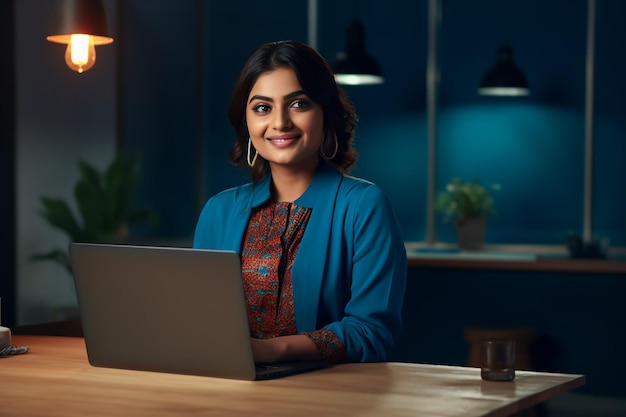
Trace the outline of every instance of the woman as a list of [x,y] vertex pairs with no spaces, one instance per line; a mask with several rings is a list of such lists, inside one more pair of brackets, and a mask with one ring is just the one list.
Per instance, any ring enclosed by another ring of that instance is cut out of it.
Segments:
[[328,63],[312,48],[294,40],[261,45],[249,57],[235,85],[230,106],[229,120],[236,132],[236,141],[230,153],[230,161],[239,166],[249,166],[252,183],[224,191],[208,200],[198,220],[194,241],[194,248],[233,250],[240,254],[255,362],[325,359],[336,362],[363,362],[384,361],[401,328],[401,315],[407,267],[405,249],[388,200],[376,185],[348,176],[347,171],[358,159],[352,145],[357,117],[336,82]]

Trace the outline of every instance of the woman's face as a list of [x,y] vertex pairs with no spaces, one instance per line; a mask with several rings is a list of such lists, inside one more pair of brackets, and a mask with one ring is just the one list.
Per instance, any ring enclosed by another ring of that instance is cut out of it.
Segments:
[[318,153],[323,139],[323,109],[304,93],[295,73],[291,68],[282,67],[260,75],[249,93],[246,114],[247,126],[253,146],[260,155],[269,162],[272,169],[280,167],[296,171],[314,171],[319,161]]

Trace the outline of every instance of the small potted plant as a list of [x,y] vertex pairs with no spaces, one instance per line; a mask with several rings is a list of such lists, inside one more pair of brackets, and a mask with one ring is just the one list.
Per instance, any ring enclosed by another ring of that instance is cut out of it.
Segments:
[[486,218],[495,213],[491,191],[500,189],[499,185],[495,184],[488,188],[483,185],[477,180],[465,182],[459,178],[455,178],[447,184],[445,190],[439,192],[436,197],[435,206],[436,210],[441,213],[443,222],[454,221],[456,226],[458,245],[460,249],[475,250],[482,249],[485,238]]

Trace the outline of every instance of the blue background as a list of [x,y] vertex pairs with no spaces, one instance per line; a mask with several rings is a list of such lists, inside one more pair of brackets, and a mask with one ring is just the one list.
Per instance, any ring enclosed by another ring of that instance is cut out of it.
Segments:
[[[442,10],[440,53],[441,78],[437,124],[436,189],[441,189],[455,176],[503,186],[495,196],[498,215],[488,220],[487,243],[561,245],[568,233],[582,234],[585,121],[586,0],[524,1],[520,2],[444,0]],[[141,152],[145,171],[139,201],[159,210],[163,227],[154,233],[160,237],[191,237],[199,207],[212,194],[248,180],[246,172],[230,166],[226,159],[234,136],[225,119],[230,93],[239,70],[253,47],[262,42],[283,39],[307,40],[307,2],[272,1],[258,3],[230,2],[128,2],[123,4],[122,63],[124,87],[121,136],[125,148]],[[345,87],[360,117],[356,141],[361,157],[354,174],[374,181],[385,189],[396,211],[405,241],[419,241],[425,239],[426,211],[427,135],[425,74],[427,50],[427,1],[339,2],[319,1],[318,49],[330,62],[345,46],[345,29],[354,17],[365,23],[367,49],[379,59],[387,78],[383,86]],[[625,29],[618,16],[624,16],[626,4],[618,0],[602,0],[597,7],[594,114],[593,235],[609,238],[614,246],[626,246],[626,168],[622,161],[626,151],[626,129],[620,97],[626,89]],[[513,45],[515,62],[525,73],[532,91],[529,97],[499,98],[478,96],[476,88],[484,72],[494,63],[496,47],[505,42]],[[453,226],[437,222],[439,240],[455,242]]]

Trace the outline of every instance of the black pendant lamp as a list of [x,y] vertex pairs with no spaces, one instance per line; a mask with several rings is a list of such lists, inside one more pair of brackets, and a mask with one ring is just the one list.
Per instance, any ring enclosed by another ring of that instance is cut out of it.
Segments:
[[347,85],[363,85],[380,84],[384,82],[382,70],[377,60],[367,53],[365,46],[365,31],[363,25],[357,21],[353,21],[348,28],[347,35],[347,47],[344,53],[339,54],[337,61],[333,64],[333,69],[337,83]]
[[513,61],[513,55],[512,48],[507,45],[503,45],[498,48],[497,53],[496,63],[484,76],[477,92],[482,95],[501,96],[526,96],[530,94],[528,84],[524,75],[516,66]]
[[113,43],[113,38],[109,36],[105,8],[102,0],[58,0],[50,31],[51,35],[47,36],[47,40],[56,43],[67,44],[65,60],[69,68],[81,73],[89,69],[95,64],[96,58],[95,46]]

